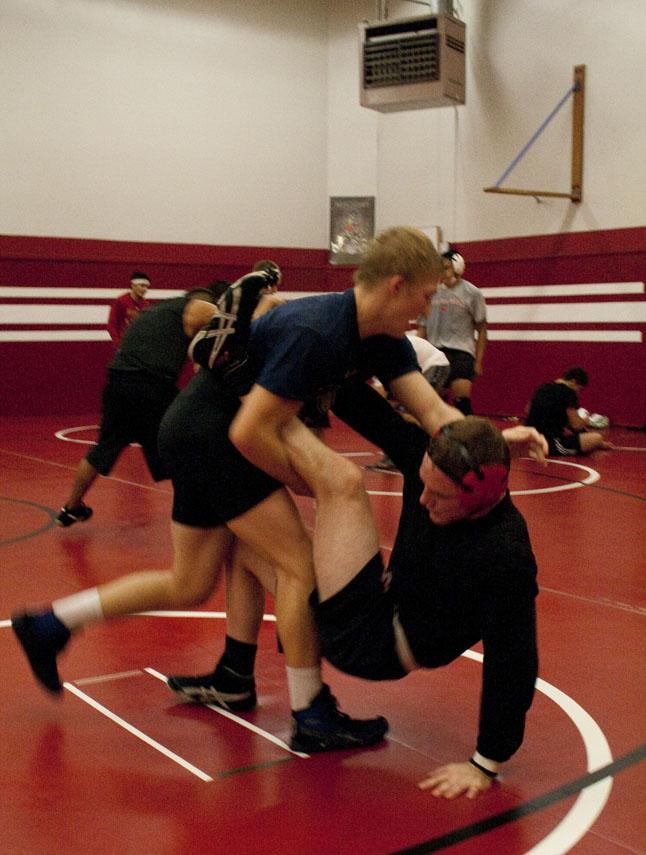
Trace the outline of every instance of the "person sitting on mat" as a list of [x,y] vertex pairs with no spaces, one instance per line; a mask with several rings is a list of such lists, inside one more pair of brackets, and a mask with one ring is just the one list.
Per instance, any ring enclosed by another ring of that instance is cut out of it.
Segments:
[[589,379],[587,372],[582,367],[572,367],[565,370],[560,377],[537,388],[532,396],[525,424],[534,427],[546,437],[548,441],[550,454],[554,456],[571,456],[590,453],[598,449],[606,450],[612,448],[612,444],[606,441],[601,433],[589,429],[587,421],[580,416],[578,395],[588,385]]

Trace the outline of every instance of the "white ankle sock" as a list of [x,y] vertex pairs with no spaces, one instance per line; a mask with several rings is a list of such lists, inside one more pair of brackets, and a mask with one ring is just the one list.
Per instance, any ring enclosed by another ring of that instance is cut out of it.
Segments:
[[57,618],[71,631],[91,622],[102,620],[104,616],[101,605],[98,588],[92,588],[52,602],[52,609]]
[[323,685],[321,677],[320,667],[318,666],[298,668],[286,666],[288,688],[291,710],[298,711],[308,708],[312,701],[320,691]]

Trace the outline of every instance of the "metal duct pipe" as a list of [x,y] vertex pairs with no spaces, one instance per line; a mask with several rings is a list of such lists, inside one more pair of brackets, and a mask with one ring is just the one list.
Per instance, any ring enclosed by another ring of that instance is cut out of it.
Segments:
[[[427,7],[429,14],[445,14],[455,16],[453,0],[406,0],[406,1]],[[376,5],[376,20],[381,21],[388,20],[389,14],[388,5],[388,0],[377,0]]]

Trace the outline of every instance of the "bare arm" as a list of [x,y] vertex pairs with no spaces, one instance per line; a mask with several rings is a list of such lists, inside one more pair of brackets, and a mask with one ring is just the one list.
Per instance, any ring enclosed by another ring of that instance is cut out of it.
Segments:
[[483,363],[487,340],[487,327],[486,320],[475,326],[477,334],[475,357],[475,371],[478,376],[482,375],[483,371]]
[[426,327],[423,325],[418,325],[417,328],[417,336],[421,338],[426,339],[428,338],[427,333]]
[[[397,379],[390,384],[392,390],[396,397],[417,420],[425,431],[432,436],[441,426],[465,417],[459,411],[443,402],[437,394],[419,372],[412,372]],[[544,436],[531,427],[519,425],[512,428],[505,429],[502,433],[509,447],[512,457],[530,457],[544,465],[549,446]]]
[[408,412],[415,417],[424,430],[431,436],[440,428],[445,424],[464,418],[461,412],[445,403],[419,372],[413,371],[400,377],[390,383],[390,387],[397,400],[402,403]]
[[548,442],[535,428],[519,425],[512,428],[508,428],[502,431],[503,436],[509,448],[510,452],[512,458],[523,457],[529,457],[546,466],[546,456],[548,453]]
[[566,410],[569,428],[576,433],[585,432],[588,427],[586,420],[580,417],[576,408],[573,407]]
[[254,320],[276,307],[285,303],[285,299],[280,297],[276,294],[272,293],[262,294],[251,319]]
[[302,402],[280,397],[255,384],[248,395],[242,400],[242,404],[231,425],[229,432],[229,437],[234,446],[252,463],[301,495],[310,495],[310,491],[296,471],[291,466],[281,434],[284,427],[300,410]]

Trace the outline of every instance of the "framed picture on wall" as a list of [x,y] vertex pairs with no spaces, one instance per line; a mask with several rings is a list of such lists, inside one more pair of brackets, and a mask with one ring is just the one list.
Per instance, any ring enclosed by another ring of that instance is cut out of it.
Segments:
[[330,197],[330,251],[329,260],[331,264],[358,264],[361,260],[369,241],[374,235],[375,211],[375,197]]

